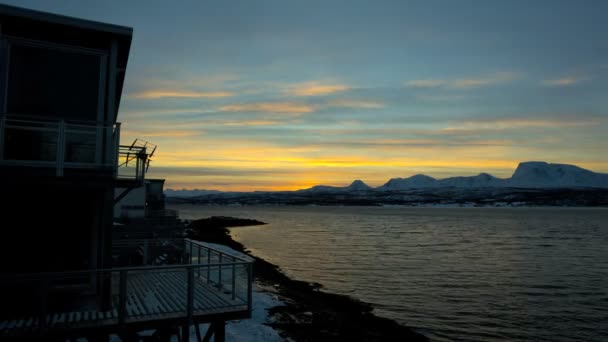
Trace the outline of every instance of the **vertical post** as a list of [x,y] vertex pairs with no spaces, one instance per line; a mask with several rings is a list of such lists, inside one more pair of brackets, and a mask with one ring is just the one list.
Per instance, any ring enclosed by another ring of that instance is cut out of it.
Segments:
[[231,286],[232,300],[235,300],[236,294],[235,296],[236,284],[236,267],[235,262],[236,260],[233,256],[232,259],[232,269],[231,282]]
[[135,163],[136,161],[135,170],[135,180],[139,181],[140,177],[139,179],[140,160],[139,154],[136,154]]
[[211,255],[211,251],[208,247],[207,249],[207,284],[211,283],[210,282],[210,273]]
[[192,251],[193,253],[193,245],[192,241],[189,241],[190,250],[189,255],[189,264],[192,264],[193,255]]
[[64,168],[64,154],[66,146],[65,141],[65,121],[60,119],[58,126],[58,134],[56,146],[56,176],[60,177],[63,176]]
[[[121,124],[116,122],[116,126],[114,134],[114,157],[115,163],[113,166],[113,172],[115,177],[118,176],[118,165],[120,165],[120,130]],[[111,162],[112,158],[111,160],[109,157],[108,162]]]
[[127,290],[127,271],[124,270],[119,272],[119,302],[118,315],[119,323],[121,324],[125,323],[126,315]]
[[[201,261],[201,250],[200,246],[197,246],[198,252],[198,263],[199,265],[202,264]],[[196,269],[198,270],[197,273],[197,277],[201,278],[200,277],[200,266]]]
[[[107,95],[99,99],[107,98],[105,109],[105,111],[103,105],[104,100],[100,100],[101,104],[99,109],[98,121],[104,123],[104,140],[102,140],[105,144],[103,159],[95,161],[105,164],[112,163],[113,158],[113,154],[111,150],[114,146],[110,140],[112,132],[112,123],[116,115],[118,107],[116,104],[116,92],[118,68],[118,41],[114,38],[111,42],[109,58],[107,68],[107,79]],[[99,86],[105,89],[105,83],[104,85]],[[98,151],[99,147],[95,150]]]
[[148,255],[149,245],[149,241],[150,240],[146,239],[144,241],[143,259],[143,264],[144,266],[148,264]]
[[252,290],[253,272],[252,267],[253,269],[253,263],[251,262],[247,264],[247,303],[249,314],[251,317],[252,307]]
[[218,252],[219,258],[218,256],[219,260],[218,265],[219,263],[218,269],[219,267],[218,274],[218,288],[222,289],[222,255],[224,255],[220,252]]
[[215,325],[214,334],[214,341],[217,342],[225,342],[225,322],[223,321],[217,321],[213,323],[211,323]]
[[187,288],[187,327],[193,323],[194,295],[194,268],[191,266],[187,268],[187,283],[188,281]]
[[186,323],[181,326],[181,341],[179,338],[179,334],[178,337],[178,341],[181,342],[189,342],[189,325],[190,324]]

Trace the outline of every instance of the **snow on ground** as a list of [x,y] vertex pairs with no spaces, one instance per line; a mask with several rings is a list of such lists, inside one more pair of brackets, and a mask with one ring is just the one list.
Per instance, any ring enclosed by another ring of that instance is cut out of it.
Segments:
[[[260,342],[267,341],[272,342],[277,341],[283,341],[277,331],[270,327],[264,324],[270,322],[267,310],[273,307],[285,305],[280,301],[272,293],[264,292],[254,287],[253,298],[253,309],[251,319],[226,322],[226,341],[245,342]],[[204,336],[208,328],[208,324],[201,324],[199,327],[201,336]],[[195,327],[191,327],[190,332],[190,341],[196,341]],[[177,341],[177,337],[173,336],[172,341]],[[215,340],[212,337],[211,341]]]
[[[270,323],[271,321],[267,310],[274,307],[285,305],[282,301],[278,300],[275,294],[261,290],[259,286],[254,286],[253,291],[253,307],[251,319],[231,321],[226,321],[226,341],[243,342],[278,342],[283,341],[278,332],[269,326],[264,323]],[[204,336],[210,324],[201,324],[198,326],[201,336]],[[190,328],[190,341],[196,341],[196,332],[194,326]],[[141,336],[151,336],[155,330],[147,330],[138,334]],[[121,341],[118,336],[112,335],[110,339],[113,342]],[[178,340],[177,336],[173,335],[170,341],[177,342]],[[210,341],[214,341],[213,337]]]
[[[261,285],[254,283],[253,290],[253,302],[252,315],[251,319],[238,320],[226,322],[226,340],[238,342],[266,342],[283,341],[278,332],[263,323],[271,323],[267,310],[274,307],[286,305],[277,298],[276,294],[273,294],[270,289],[263,289]],[[253,261],[252,257],[234,250],[227,246],[205,242],[204,244],[228,254],[248,260]],[[200,324],[199,327],[201,336],[204,336],[208,328],[209,324]],[[190,341],[196,341],[196,331],[194,326],[190,328]],[[148,330],[139,333],[140,336],[151,336],[155,330]],[[110,341],[121,341],[118,336],[112,335]],[[177,342],[177,336],[173,335],[171,340]],[[211,341],[215,341],[212,337]]]

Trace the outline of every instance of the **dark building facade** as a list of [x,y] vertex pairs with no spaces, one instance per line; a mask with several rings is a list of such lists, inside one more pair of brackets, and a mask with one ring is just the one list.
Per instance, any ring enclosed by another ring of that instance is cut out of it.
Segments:
[[[5,205],[1,208],[3,237],[0,241],[0,269],[3,274],[94,269],[110,267],[110,253],[113,200],[116,183],[120,128],[117,117],[132,35],[132,28],[99,23],[7,6],[0,5],[0,186]],[[72,280],[74,287],[96,287],[102,286],[91,279]]]
[[[153,217],[164,227],[168,226],[167,217],[178,223],[177,214],[167,216],[170,211],[164,208],[163,180],[150,180],[144,184],[144,175],[156,146],[136,140],[129,145],[120,145],[120,124],[117,119],[132,35],[131,28],[90,21],[4,5],[0,5],[0,194],[3,198],[0,215],[0,336],[42,336],[72,339],[81,336],[97,340],[116,333],[130,340],[138,331],[154,329],[156,337],[168,340],[180,326],[182,341],[189,338],[190,326],[206,322],[211,324],[206,336],[213,335],[216,341],[224,341],[225,321],[251,317],[252,306],[253,259],[215,248],[210,244],[183,237],[156,239],[128,238],[112,241],[114,206],[133,189],[144,187],[148,196],[141,199],[148,218],[142,224],[143,231],[151,231]],[[170,228],[183,234],[182,224]],[[134,262],[123,264],[124,256]]]

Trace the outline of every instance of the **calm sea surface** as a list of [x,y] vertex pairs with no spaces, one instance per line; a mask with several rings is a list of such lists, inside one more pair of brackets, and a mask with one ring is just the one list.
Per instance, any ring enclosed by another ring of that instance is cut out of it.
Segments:
[[180,205],[172,207],[179,210],[182,218],[191,219],[220,215],[259,219],[270,225],[232,229],[232,235],[255,254],[278,265],[288,274],[296,279],[322,283],[326,291],[350,295],[373,304],[377,314],[391,318],[410,326],[437,341],[608,341],[608,209],[544,208],[407,208],[357,207],[223,207]]

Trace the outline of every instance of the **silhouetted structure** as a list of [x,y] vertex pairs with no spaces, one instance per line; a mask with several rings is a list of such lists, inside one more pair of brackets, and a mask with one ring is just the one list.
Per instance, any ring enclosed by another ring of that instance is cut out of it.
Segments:
[[[117,117],[132,36],[131,28],[0,5],[0,187],[4,198],[2,210],[2,237],[0,241],[0,335],[46,335],[73,336],[114,332],[124,334],[138,330],[182,326],[202,321],[212,321],[218,340],[223,336],[223,320],[250,317],[251,303],[251,262],[216,250],[202,243],[185,239],[178,241],[129,241],[112,244],[113,208],[115,202],[132,189],[142,186],[151,151],[148,144],[119,145],[120,127]],[[125,251],[140,255],[136,263],[121,263],[120,254]],[[162,197],[152,199],[157,207]],[[116,188],[125,189],[115,197]]]

